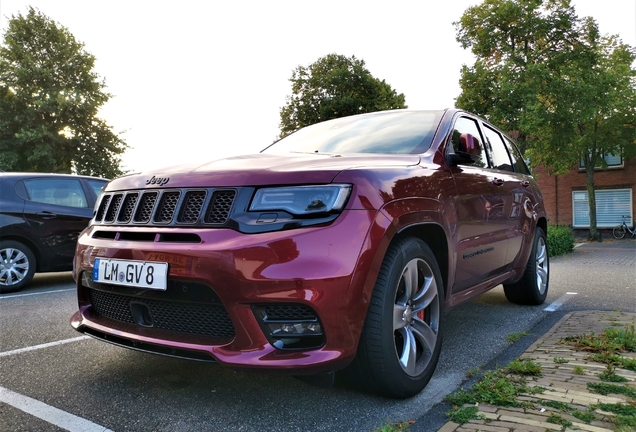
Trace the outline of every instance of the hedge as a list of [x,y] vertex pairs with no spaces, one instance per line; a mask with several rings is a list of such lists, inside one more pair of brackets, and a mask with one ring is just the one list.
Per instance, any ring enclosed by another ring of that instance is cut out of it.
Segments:
[[548,226],[547,240],[549,256],[556,256],[571,252],[574,248],[574,237],[571,228],[567,226],[553,225]]

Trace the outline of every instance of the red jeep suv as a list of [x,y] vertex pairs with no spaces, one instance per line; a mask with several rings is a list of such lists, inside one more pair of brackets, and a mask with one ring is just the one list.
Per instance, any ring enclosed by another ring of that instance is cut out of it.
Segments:
[[176,357],[217,362],[225,366],[282,370],[294,375],[329,374],[345,368],[371,392],[402,399],[421,392],[434,372],[440,352],[445,311],[502,283],[507,298],[516,304],[543,304],[548,290],[547,222],[542,197],[519,151],[508,137],[482,119],[461,110],[434,111],[395,110],[341,118],[306,127],[274,143],[260,153],[124,177],[109,182],[97,205],[94,219],[78,240],[74,268],[80,310],[70,320],[76,330],[118,346]]

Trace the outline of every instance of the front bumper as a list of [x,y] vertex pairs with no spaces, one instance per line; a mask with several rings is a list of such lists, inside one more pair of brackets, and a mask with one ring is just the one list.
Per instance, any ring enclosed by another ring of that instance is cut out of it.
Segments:
[[[363,210],[346,211],[330,225],[258,234],[244,234],[228,229],[192,229],[90,226],[79,238],[75,261],[79,309],[70,321],[76,330],[115,344],[138,350],[199,360],[215,361],[228,366],[288,370],[299,374],[341,369],[353,359],[366,313],[372,274],[372,259],[380,241],[376,212]],[[91,280],[94,259],[99,257],[169,262],[168,290],[163,291],[99,284]],[[310,310],[316,315],[323,338],[313,338],[318,346],[289,345],[292,349],[275,348],[263,320],[263,308],[281,306],[301,310],[299,319],[311,318]],[[131,318],[127,311],[133,303],[158,310],[168,308],[169,324],[146,326]],[[163,237],[149,235],[165,231],[176,234],[197,234],[201,243],[122,240],[132,237],[118,233],[140,233],[142,239]],[[103,235],[108,229],[119,234]],[[111,305],[123,303],[113,310]]]

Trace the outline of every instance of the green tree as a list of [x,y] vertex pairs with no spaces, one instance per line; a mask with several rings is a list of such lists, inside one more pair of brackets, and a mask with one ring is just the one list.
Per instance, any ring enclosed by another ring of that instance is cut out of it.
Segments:
[[620,154],[627,159],[636,153],[636,72],[631,66],[636,58],[634,48],[624,44],[617,36],[602,36],[593,18],[579,18],[568,0],[486,0],[479,5],[468,8],[456,24],[457,38],[464,48],[470,48],[477,58],[473,67],[462,66],[460,82],[462,92],[457,99],[457,106],[480,114],[506,130],[514,132],[533,165],[543,165],[553,174],[565,173],[582,162],[587,174],[590,220],[590,239],[598,238],[594,184],[595,167],[606,168],[603,154]]
[[30,7],[26,16],[19,14],[10,18],[0,49],[0,169],[15,171],[30,171],[85,174],[111,178],[122,174],[120,156],[128,146],[97,114],[100,107],[110,99],[111,95],[105,92],[105,84],[93,70],[95,57],[84,50],[84,45],[76,40],[69,30]]
[[335,54],[330,54],[319,59],[307,67],[299,66],[293,71],[290,80],[292,84],[292,95],[287,97],[287,104],[280,110],[281,123],[280,121],[281,138],[303,127],[331,119],[357,114],[394,109],[406,108],[404,94],[399,94],[387,83],[372,76],[365,66],[365,62],[353,56],[349,58]]

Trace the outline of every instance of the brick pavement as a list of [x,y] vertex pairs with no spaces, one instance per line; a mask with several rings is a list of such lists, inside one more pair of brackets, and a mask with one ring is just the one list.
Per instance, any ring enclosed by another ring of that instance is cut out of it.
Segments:
[[[484,418],[461,425],[451,422],[446,423],[438,432],[474,432],[478,431],[493,432],[544,432],[556,430],[598,432],[615,431],[615,426],[610,420],[612,414],[595,411],[599,419],[588,424],[566,413],[542,404],[542,399],[565,403],[578,410],[585,411],[591,405],[599,403],[629,403],[626,396],[612,394],[605,396],[591,392],[587,387],[587,382],[601,382],[597,374],[605,370],[607,365],[589,360],[587,354],[559,342],[567,336],[593,333],[598,334],[608,327],[625,328],[626,325],[636,325],[636,314],[617,311],[582,311],[570,313],[566,315],[522,354],[519,359],[530,359],[542,365],[542,376],[529,385],[537,385],[548,389],[542,393],[517,397],[518,402],[532,402],[537,409],[507,408],[485,405],[478,405],[479,412]],[[636,389],[636,373],[628,370],[616,368],[616,373],[629,380],[625,385]],[[565,428],[547,421],[551,413],[558,413],[562,418],[571,422],[572,426]],[[634,353],[623,353],[622,356],[636,358]],[[559,358],[568,363],[555,363],[554,358]]]

